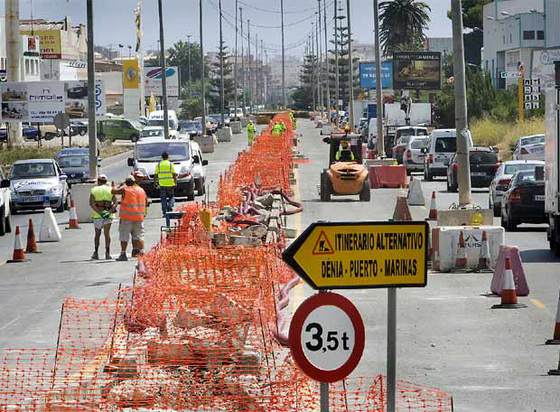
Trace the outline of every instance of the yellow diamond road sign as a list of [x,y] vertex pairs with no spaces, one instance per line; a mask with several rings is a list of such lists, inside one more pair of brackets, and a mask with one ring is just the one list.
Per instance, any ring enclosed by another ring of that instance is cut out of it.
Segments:
[[283,252],[283,259],[289,265],[314,289],[338,289],[404,287],[426,287],[427,281],[428,240],[429,225],[425,222],[318,222],[311,225]]

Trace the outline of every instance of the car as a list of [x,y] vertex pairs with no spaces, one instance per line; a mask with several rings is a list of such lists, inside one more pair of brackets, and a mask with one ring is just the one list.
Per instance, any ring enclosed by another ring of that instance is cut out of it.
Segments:
[[233,120],[235,120],[235,118],[239,119],[239,120],[244,118],[243,109],[241,108],[236,108],[238,109],[232,108],[230,108],[230,110],[229,117]]
[[67,97],[70,99],[83,99],[87,98],[88,94],[88,90],[87,86],[75,86],[77,87],[72,87],[67,90]]
[[[428,147],[423,149],[422,152],[426,154],[424,166],[424,180],[429,181],[433,180],[433,176],[446,176],[449,162],[456,151],[456,129],[436,129],[431,132],[429,139]],[[467,131],[468,146],[472,147],[473,143],[470,131]]]
[[224,116],[224,121],[222,124],[221,114],[208,114],[207,116],[207,120],[210,119],[213,123],[217,125],[217,129],[218,128],[225,126],[229,126],[230,120],[229,116]]
[[179,133],[187,135],[192,136],[202,135],[202,124],[200,121],[188,120],[187,121],[183,120],[179,122]]
[[164,138],[164,127],[162,126],[147,126],[142,130],[140,132],[140,140],[142,140],[146,138],[150,138],[155,137]]
[[67,184],[70,186],[75,183],[81,183],[89,181],[89,148],[66,148],[63,149],[55,155],[55,159],[62,170],[67,176]]
[[10,170],[9,179],[11,194],[11,209],[14,214],[22,210],[31,210],[42,209],[46,207],[51,207],[57,212],[63,212],[68,205],[68,188],[67,177],[54,159],[28,159],[14,162]]
[[[488,188],[494,178],[496,171],[500,165],[497,153],[494,148],[486,147],[474,147],[469,149],[470,177],[471,187],[478,188]],[[456,192],[458,189],[458,180],[457,178],[459,166],[456,153],[454,154],[449,163],[447,170],[447,192]]]
[[23,125],[22,123],[22,134],[25,139],[37,141],[38,139],[39,133],[38,128],[29,124],[24,123]]
[[495,217],[500,217],[501,213],[501,203],[504,192],[507,190],[513,176],[516,172],[524,170],[533,170],[538,166],[544,166],[545,162],[536,160],[510,160],[502,163],[498,168],[489,188],[489,208],[492,209]]
[[99,141],[103,141],[107,138],[111,140],[130,140],[131,142],[135,142],[139,140],[141,130],[145,127],[138,122],[120,117],[113,117],[98,121],[97,132]]
[[321,128],[320,131],[320,135],[325,136],[329,136],[333,133],[333,129],[332,125],[328,124],[324,124]]
[[429,137],[411,137],[408,142],[404,151],[403,158],[403,165],[405,165],[408,174],[415,172],[422,172],[424,168],[424,160],[426,155],[422,151],[422,149],[427,147],[429,142]]
[[51,140],[55,138],[55,137],[59,137],[63,136],[63,132],[57,128],[54,124],[41,124],[40,126],[39,124],[39,129],[41,137],[42,138],[46,140]]
[[392,149],[392,157],[397,160],[398,164],[403,164],[403,154],[409,141],[412,136],[428,136],[428,129],[424,127],[407,126],[397,128],[395,132],[395,144]]
[[507,190],[504,194],[501,204],[501,225],[508,231],[515,231],[520,223],[547,223],[547,219],[544,206],[545,200],[544,166],[538,166],[531,170],[521,170],[515,173]]
[[191,141],[190,145],[191,147],[193,162],[193,166],[192,173],[194,180],[194,185],[197,196],[203,196],[206,192],[206,168],[205,166],[209,163],[203,159],[203,155],[198,143]]
[[512,156],[514,160],[544,160],[544,146],[545,138],[544,134],[535,134],[537,135],[524,136],[520,137],[517,141],[514,148]]
[[73,136],[77,135],[81,136],[85,136],[87,134],[88,130],[88,126],[85,122],[76,120],[71,120],[70,123],[70,135]]

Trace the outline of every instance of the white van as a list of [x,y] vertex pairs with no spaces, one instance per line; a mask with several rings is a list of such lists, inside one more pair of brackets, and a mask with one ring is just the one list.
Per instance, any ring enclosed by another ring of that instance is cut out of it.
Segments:
[[[176,112],[173,110],[168,110],[169,130],[170,138],[177,138],[178,136],[179,121]],[[148,126],[164,126],[164,110],[158,110],[150,113],[148,119]]]
[[[447,176],[447,169],[451,158],[456,152],[456,145],[457,141],[456,136],[456,129],[434,129],[430,135],[427,148],[422,149],[422,153],[426,154],[424,166],[424,180],[431,181],[434,176]],[[468,147],[473,147],[472,137],[470,131],[468,131]]]
[[200,195],[204,194],[205,176],[205,167],[208,163],[207,160],[203,160],[201,151],[197,143],[187,140],[181,140],[157,139],[149,138],[144,141],[140,141],[135,145],[134,152],[134,157],[128,159],[128,165],[133,168],[133,171],[138,172],[148,178],[139,182],[140,186],[144,189],[149,197],[154,198],[159,198],[159,192],[155,186],[154,177],[157,164],[162,160],[161,156],[163,152],[169,153],[169,159],[174,165],[176,172],[183,177],[178,179],[175,195],[179,197],[187,197],[189,201],[194,199],[195,194]]

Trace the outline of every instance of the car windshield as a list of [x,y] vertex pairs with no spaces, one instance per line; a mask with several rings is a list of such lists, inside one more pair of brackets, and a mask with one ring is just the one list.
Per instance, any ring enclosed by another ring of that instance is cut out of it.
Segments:
[[[148,122],[148,126],[156,126],[163,127],[164,125],[164,120],[162,119],[149,119]],[[171,119],[169,119],[168,124],[169,122],[169,126],[171,129],[175,129],[175,121]]]
[[142,144],[137,146],[137,157],[138,161],[153,162],[157,162],[161,160],[162,153],[167,152],[169,155],[169,160],[174,161],[182,161],[190,159],[190,153],[188,144],[182,143],[172,143],[162,142],[160,143]]
[[517,185],[521,184],[537,182],[535,172],[535,170],[524,170],[526,171],[521,171],[516,174],[516,183]]
[[493,152],[471,151],[469,156],[471,165],[472,164],[496,164],[498,161],[497,153]]
[[398,139],[399,138],[406,136],[414,136],[414,129],[410,128],[411,129],[407,129],[397,130],[396,134]]
[[45,178],[57,176],[56,175],[54,164],[49,162],[50,163],[28,163],[14,164],[12,168],[11,175],[11,179],[30,178]]
[[435,152],[440,153],[452,153],[456,151],[456,138],[454,137],[438,137],[440,138],[436,138],[435,151]]
[[140,132],[140,137],[162,137],[164,134],[164,130],[162,129],[151,129],[147,130],[145,129]]
[[58,158],[58,163],[61,168],[72,168],[85,167],[89,165],[89,157],[84,155],[75,155],[71,156],[66,156]]
[[526,146],[531,144],[540,143],[544,143],[545,138],[544,135],[537,135],[533,136],[520,138],[520,146]]
[[421,149],[425,147],[427,147],[429,139],[425,138],[427,139],[413,139],[413,140],[410,144],[411,149]]
[[138,129],[142,129],[144,126],[139,122],[135,120],[131,120],[130,123],[134,128]]
[[534,170],[537,165],[538,164],[532,163],[520,163],[518,164],[506,164],[504,171],[504,174],[508,175],[512,175],[519,171],[531,170],[534,171]]
[[185,122],[181,124],[181,131],[189,131],[187,132],[194,131],[200,131],[202,130],[202,126],[200,122],[192,121],[188,121],[190,122]]

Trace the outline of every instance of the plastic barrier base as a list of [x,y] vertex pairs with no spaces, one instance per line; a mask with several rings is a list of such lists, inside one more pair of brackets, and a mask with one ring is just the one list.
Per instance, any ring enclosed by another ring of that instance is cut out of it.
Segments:
[[373,166],[369,168],[370,187],[375,189],[380,188],[406,188],[408,185],[408,177],[406,171],[406,167],[402,165],[390,166],[383,165],[381,166]]

